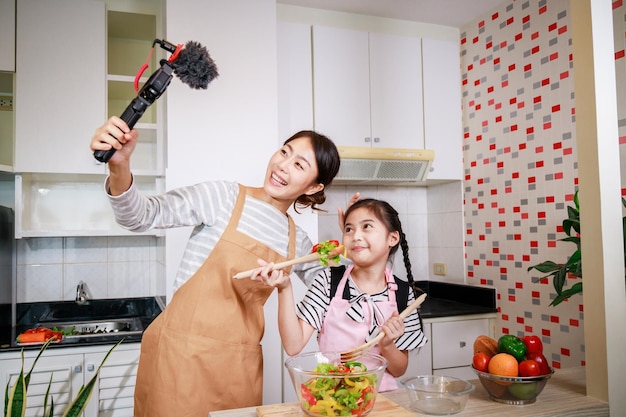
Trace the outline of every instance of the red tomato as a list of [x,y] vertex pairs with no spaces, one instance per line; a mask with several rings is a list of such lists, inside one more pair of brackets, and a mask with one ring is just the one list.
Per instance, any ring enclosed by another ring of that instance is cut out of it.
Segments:
[[529,336],[524,336],[522,339],[527,348],[527,353],[543,353],[543,345],[541,340],[538,336],[532,335],[527,335]]
[[474,368],[482,372],[488,372],[488,365],[490,358],[486,353],[482,352],[479,352],[474,354],[473,359],[473,364]]
[[531,353],[526,355],[526,358],[537,362],[539,366],[540,375],[542,375],[549,374],[551,369],[548,363],[548,361],[542,353]]
[[302,400],[305,401],[310,405],[315,405],[317,401],[313,393],[303,384],[301,386],[301,392]]
[[537,361],[531,359],[527,359],[519,363],[519,373],[521,377],[540,376],[540,367]]

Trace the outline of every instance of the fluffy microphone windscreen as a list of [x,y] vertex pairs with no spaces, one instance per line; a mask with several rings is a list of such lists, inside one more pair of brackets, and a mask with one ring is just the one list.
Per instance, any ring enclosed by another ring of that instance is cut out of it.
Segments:
[[170,64],[174,67],[174,72],[180,79],[184,83],[195,89],[206,89],[209,83],[218,76],[217,66],[211,58],[206,48],[199,43],[194,41],[188,41],[180,52],[178,57]]

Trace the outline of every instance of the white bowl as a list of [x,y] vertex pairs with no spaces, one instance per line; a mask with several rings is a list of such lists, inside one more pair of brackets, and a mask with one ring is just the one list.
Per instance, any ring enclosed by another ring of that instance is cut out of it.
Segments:
[[465,407],[469,395],[475,388],[473,384],[467,381],[453,377],[433,375],[423,375],[415,377],[406,378],[401,381],[408,391],[410,400],[410,406],[412,410],[420,413],[432,415],[451,415],[461,412]]

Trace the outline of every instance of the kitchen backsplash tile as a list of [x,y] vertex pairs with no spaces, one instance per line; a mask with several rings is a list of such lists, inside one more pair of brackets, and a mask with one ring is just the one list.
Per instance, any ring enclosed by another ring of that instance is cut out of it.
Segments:
[[17,263],[19,265],[40,264],[61,264],[63,261],[63,238],[37,238],[35,239],[21,239],[17,240],[17,248],[18,252]]
[[150,261],[137,261],[135,262],[113,262],[108,264],[108,272],[110,277],[107,281],[109,294],[116,294],[116,297],[126,298],[129,297],[138,297],[145,296],[150,288]]
[[64,259],[64,263],[77,263],[90,262],[88,263],[98,262],[102,263],[107,262],[108,253],[107,252],[107,241],[105,238],[97,237],[74,237],[65,239],[65,250],[63,251]]
[[150,260],[150,249],[152,245],[146,245],[145,238],[142,236],[131,236],[127,237],[112,237],[108,239],[108,248],[109,262],[145,261]]
[[94,298],[148,297],[166,294],[166,285],[164,260],[165,254],[163,239],[151,236],[130,236],[124,237],[30,238],[17,240],[17,299],[19,303],[29,302],[75,300],[76,287],[81,280],[86,284],[89,295]]
[[33,302],[52,300],[60,300],[63,296],[63,263],[55,264],[41,264],[17,265],[17,299],[19,303],[24,301]]
[[[415,279],[424,280],[432,279],[463,283],[465,279],[463,241],[462,184],[460,180],[455,182],[424,187],[348,186],[334,186],[327,191],[328,199],[324,207],[329,212],[320,214],[318,218],[319,240],[340,238],[341,234],[338,224],[337,207],[344,207],[356,191],[360,192],[362,198],[375,198],[388,201],[398,212],[409,247],[409,254]],[[406,276],[401,250],[397,252],[394,262],[396,275],[402,278]],[[433,276],[431,265],[435,262],[446,263],[447,271],[446,276]]]
[[110,298],[108,293],[107,278],[108,275],[106,262],[93,262],[89,263],[66,263],[64,266],[64,289],[63,300],[71,300],[75,299],[77,286],[82,280],[89,298],[99,299],[102,298]]

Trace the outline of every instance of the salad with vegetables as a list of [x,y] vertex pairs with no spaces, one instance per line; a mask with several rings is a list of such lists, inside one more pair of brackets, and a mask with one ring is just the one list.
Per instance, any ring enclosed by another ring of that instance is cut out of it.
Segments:
[[337,374],[337,376],[329,377],[323,376],[311,378],[301,385],[301,396],[302,408],[308,412],[323,416],[363,416],[373,408],[376,391],[376,375],[362,375],[367,369],[364,365],[358,362],[347,362],[336,365],[330,364],[320,364],[315,368],[314,373]]
[[327,240],[316,244],[312,247],[311,253],[320,253],[320,261],[321,265],[325,266],[329,266],[329,261],[336,263],[340,263],[340,256],[338,255],[334,257],[329,259],[329,253],[333,251],[336,248],[340,246],[340,242],[337,240]]

